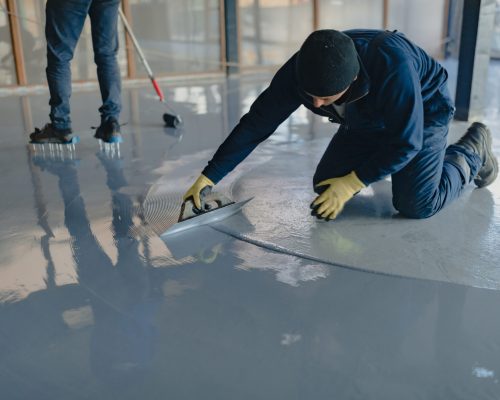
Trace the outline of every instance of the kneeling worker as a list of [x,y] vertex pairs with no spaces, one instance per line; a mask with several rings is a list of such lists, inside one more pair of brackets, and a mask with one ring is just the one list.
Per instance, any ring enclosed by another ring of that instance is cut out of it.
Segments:
[[314,190],[318,195],[311,205],[317,218],[334,219],[353,196],[363,188],[390,175],[392,179],[393,205],[403,215],[410,218],[426,218],[432,216],[460,195],[464,187],[473,181],[477,187],[484,187],[493,182],[498,172],[498,162],[493,154],[491,131],[483,124],[475,121],[458,142],[447,147],[448,126],[454,114],[454,107],[447,90],[447,72],[440,64],[400,33],[374,30],[351,30],[343,32],[332,30],[321,30],[312,33],[297,52],[277,72],[268,88],[255,100],[250,109],[218,149],[200,176],[184,196],[184,201],[192,196],[196,207],[202,208],[203,196],[199,193],[206,187],[212,187],[249,155],[258,144],[270,136],[282,122],[302,104],[316,114],[328,117],[330,121],[340,124],[318,165],[313,180]]

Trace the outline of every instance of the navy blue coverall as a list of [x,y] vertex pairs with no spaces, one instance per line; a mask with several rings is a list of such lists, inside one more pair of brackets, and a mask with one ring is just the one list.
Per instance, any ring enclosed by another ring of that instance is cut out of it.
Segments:
[[[454,114],[454,105],[448,94],[446,70],[423,50],[400,33],[385,33],[376,43],[371,41],[384,32],[377,30],[351,30],[343,32],[354,40],[361,67],[360,73],[347,92],[338,102],[345,103],[344,119],[330,106],[314,107],[312,98],[299,87],[296,77],[296,53],[277,72],[268,88],[260,95],[220,147],[203,171],[204,175],[216,183],[237,166],[261,142],[270,136],[283,121],[302,104],[316,114],[328,117],[332,121],[340,124],[317,167],[313,180],[314,185],[326,179],[343,176],[354,170],[365,186],[391,175],[394,207],[403,215],[413,218],[428,218],[461,194],[462,188],[474,178],[481,167],[481,157],[463,147],[447,146],[448,125]],[[468,166],[456,162],[458,153],[464,156]]]

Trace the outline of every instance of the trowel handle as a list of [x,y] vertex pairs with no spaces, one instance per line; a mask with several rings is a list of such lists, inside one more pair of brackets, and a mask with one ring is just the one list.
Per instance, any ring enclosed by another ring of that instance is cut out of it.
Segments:
[[205,202],[205,197],[209,196],[211,194],[212,190],[212,186],[205,186],[200,192],[200,198],[202,209],[202,211],[208,211],[212,209],[212,207],[206,200]]
[[181,207],[181,216],[186,208],[187,207],[191,207],[192,212],[196,214],[201,214],[212,209],[212,205],[209,204],[205,199],[211,192],[211,186],[205,186],[200,192],[199,196],[200,194],[201,209],[198,209],[195,204],[192,195],[184,201]]

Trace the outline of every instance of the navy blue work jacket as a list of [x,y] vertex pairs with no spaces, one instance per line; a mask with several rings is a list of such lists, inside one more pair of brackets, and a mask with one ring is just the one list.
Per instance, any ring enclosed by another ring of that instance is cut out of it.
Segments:
[[400,33],[391,34],[376,46],[370,46],[370,41],[382,32],[378,30],[351,30],[343,32],[353,39],[361,65],[360,74],[340,101],[346,104],[344,118],[339,117],[332,106],[314,108],[312,98],[299,87],[295,74],[297,52],[276,73],[267,89],[262,92],[216,152],[203,171],[204,175],[216,183],[231,171],[253,151],[257,145],[270,136],[299,106],[303,105],[316,114],[327,117],[348,132],[377,132],[381,142],[374,150],[374,154],[354,170],[360,179],[366,186],[402,169],[423,146],[424,130],[424,114],[432,112],[436,92],[446,92],[447,71],[423,50]]

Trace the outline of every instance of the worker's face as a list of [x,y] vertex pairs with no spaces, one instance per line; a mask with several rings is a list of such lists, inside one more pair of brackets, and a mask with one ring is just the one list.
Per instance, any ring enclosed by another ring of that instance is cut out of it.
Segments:
[[349,87],[340,93],[331,96],[321,97],[311,95],[313,102],[314,107],[318,108],[322,106],[328,106],[332,104],[339,99],[346,93],[349,88]]

